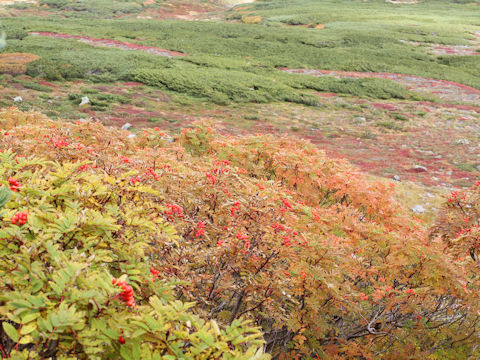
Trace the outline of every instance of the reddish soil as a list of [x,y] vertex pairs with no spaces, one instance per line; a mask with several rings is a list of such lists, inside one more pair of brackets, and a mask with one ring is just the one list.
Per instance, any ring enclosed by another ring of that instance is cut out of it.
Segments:
[[436,55],[445,55],[468,56],[476,56],[480,55],[480,32],[478,32],[473,34],[474,38],[475,39],[471,40],[472,45],[453,45],[435,44],[400,40],[403,42],[414,45],[418,46],[422,46],[427,47],[428,51]]
[[66,34],[53,33],[49,32],[31,32],[30,35],[67,39],[75,39],[83,42],[93,46],[104,47],[108,47],[121,49],[126,50],[134,50],[141,51],[161,56],[173,57],[176,56],[186,56],[188,55],[183,53],[150,46],[146,46],[132,43],[123,42],[115,40],[109,39],[100,39],[83,36],[70,35]]
[[[84,118],[93,118],[110,125],[119,127],[128,122],[134,125],[133,132],[140,128],[157,127],[173,133],[197,120],[204,120],[223,125],[225,132],[234,134],[269,133],[278,136],[286,134],[310,140],[330,156],[347,160],[366,172],[391,179],[396,174],[402,179],[429,186],[454,187],[468,186],[477,181],[480,175],[480,147],[477,142],[480,131],[480,106],[473,106],[424,102],[368,100],[334,94],[319,97],[322,107],[307,107],[295,104],[282,103],[268,104],[247,104],[231,106],[211,106],[197,101],[186,105],[175,96],[134,82],[124,82],[112,84],[86,84],[81,81],[49,83],[26,76],[20,78],[26,81],[35,81],[51,88],[48,99],[41,98],[39,91],[27,89],[20,83],[12,82],[13,77],[7,77],[0,87],[5,106],[33,106],[50,116],[52,109],[61,109],[52,115],[67,119]],[[103,93],[116,94],[129,97],[131,104],[112,103],[104,112],[91,106],[81,108],[67,98],[70,93],[79,93],[90,88]],[[15,96],[22,96],[24,102],[16,103],[12,102]],[[426,167],[427,171],[422,171],[418,166]]]
[[381,78],[394,81],[404,86],[409,90],[421,93],[425,93],[432,94],[436,97],[449,102],[460,102],[469,103],[476,106],[480,104],[480,90],[472,87],[467,86],[462,84],[444,80],[434,79],[405,74],[387,73],[363,72],[354,72],[327,70],[305,69],[299,69],[279,68],[279,70],[294,73],[304,74],[314,76],[331,76],[341,78]]
[[178,3],[170,5],[166,4],[161,8],[150,8],[143,11],[139,14],[135,18],[144,19],[153,19],[157,20],[168,19],[178,19],[190,21],[199,20],[204,20],[210,18],[212,12],[219,12],[225,9],[224,8],[216,4],[210,2],[198,3],[200,4],[190,3]]

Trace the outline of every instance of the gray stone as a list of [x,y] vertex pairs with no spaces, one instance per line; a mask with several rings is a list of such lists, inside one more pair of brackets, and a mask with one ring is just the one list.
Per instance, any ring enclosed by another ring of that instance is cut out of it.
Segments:
[[128,130],[131,126],[132,128],[132,124],[131,124],[127,122],[127,123],[124,124],[121,128],[121,130]]
[[458,144],[465,145],[469,145],[470,143],[468,139],[462,138],[463,139],[459,139],[455,142]]
[[413,207],[412,206],[411,210],[416,213],[419,214],[421,214],[425,212],[427,210],[421,205],[417,205]]
[[23,101],[23,98],[20,96],[16,96],[18,97],[14,97],[13,100],[15,102],[19,102]]

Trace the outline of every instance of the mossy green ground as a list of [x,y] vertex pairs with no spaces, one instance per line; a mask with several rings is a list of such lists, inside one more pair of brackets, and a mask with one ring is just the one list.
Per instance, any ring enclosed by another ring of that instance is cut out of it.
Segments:
[[[335,79],[323,80],[308,80],[279,73],[275,68],[281,67],[310,68],[403,73],[449,80],[480,88],[480,62],[476,56],[432,56],[423,49],[399,40],[451,44],[466,44],[480,25],[480,6],[440,1],[400,6],[378,0],[365,2],[345,1],[316,1],[287,1],[261,2],[238,8],[243,10],[233,11],[229,19],[234,20],[246,14],[262,16],[262,24],[245,24],[232,22],[156,21],[137,19],[106,19],[97,14],[88,18],[88,12],[80,11],[82,18],[61,18],[54,15],[44,18],[6,18],[1,21],[9,39],[4,52],[33,52],[43,58],[30,65],[29,74],[45,76],[50,80],[63,79],[84,79],[92,81],[140,80],[150,84],[201,97],[219,103],[248,101],[253,102],[266,102],[277,100],[311,104],[316,101],[307,91],[311,88],[377,98],[382,97],[405,98],[410,95],[387,82],[377,82],[373,85],[382,95],[372,91],[372,86],[364,86],[356,79],[340,85]],[[148,46],[154,46],[186,53],[190,57],[169,59],[154,55],[109,48],[95,48],[74,40],[40,38],[24,35],[32,31],[45,31],[126,41]],[[318,24],[324,24],[323,30],[298,26],[287,27],[286,24]]]

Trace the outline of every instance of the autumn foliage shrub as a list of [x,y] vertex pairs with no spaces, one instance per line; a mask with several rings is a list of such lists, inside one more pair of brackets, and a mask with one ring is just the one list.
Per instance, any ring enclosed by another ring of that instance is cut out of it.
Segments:
[[468,295],[471,301],[477,301],[477,296],[480,286],[480,274],[479,270],[480,258],[480,182],[478,182],[469,189],[452,191],[445,201],[443,208],[434,227],[431,230],[430,237],[433,239],[439,237],[444,244],[444,252],[450,255],[454,264],[458,267],[462,269],[463,275],[461,279],[463,288]]
[[25,53],[4,53],[0,55],[0,73],[15,75],[22,74],[27,71],[27,64],[40,58],[38,56],[33,54]]
[[[0,303],[1,314],[0,349],[2,358],[25,359],[49,358],[68,359],[78,358],[83,359],[205,359],[210,358],[237,359],[266,358],[262,353],[262,333],[241,319],[222,327],[214,321],[206,321],[191,312],[193,304],[176,300],[171,295],[172,282],[160,280],[154,282],[151,274],[150,245],[151,241],[173,244],[177,236],[174,228],[159,216],[162,212],[156,191],[148,186],[130,186],[130,171],[118,169],[113,175],[101,170],[92,164],[67,161],[65,157],[56,161],[40,151],[21,157],[18,148],[14,150],[2,141],[2,151],[0,155],[0,219],[1,286]],[[42,136],[38,138],[61,153],[71,146],[66,140]],[[4,140],[15,138],[16,128],[8,129],[3,118],[1,135]],[[21,137],[25,145],[34,145],[34,138],[28,139]],[[74,146],[78,152],[81,146],[79,141]]]
[[[375,359],[455,359],[478,355],[474,296],[465,285],[466,276],[438,237],[429,239],[421,223],[409,217],[392,198],[394,187],[370,181],[345,162],[330,159],[308,142],[268,136],[226,137],[205,126],[186,129],[174,139],[157,129],[145,130],[132,139],[126,133],[91,122],[62,123],[51,121],[38,114],[9,109],[0,114],[0,146],[3,151],[0,172],[6,189],[11,176],[21,185],[4,205],[1,233],[7,260],[0,265],[4,329],[10,337],[3,337],[5,351],[58,352],[70,357],[94,356],[135,358],[139,352],[167,357],[184,351],[184,358],[262,358],[262,340],[257,330],[243,322],[248,319],[262,330],[265,350],[277,359]],[[10,218],[20,211],[28,213],[26,224],[12,224]],[[60,314],[71,322],[58,328],[51,322]],[[33,313],[24,321],[22,313]]]

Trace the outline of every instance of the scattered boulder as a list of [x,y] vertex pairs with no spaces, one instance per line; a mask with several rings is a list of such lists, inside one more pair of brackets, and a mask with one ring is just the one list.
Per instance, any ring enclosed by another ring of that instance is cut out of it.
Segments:
[[456,142],[457,144],[462,145],[469,145],[470,143],[468,139],[464,138],[460,139],[459,138]]
[[395,181],[401,181],[401,180],[400,176],[396,175],[394,175],[393,178]]
[[417,172],[426,172],[427,170],[428,169],[424,166],[419,165],[415,165],[413,168],[414,171]]
[[79,106],[82,106],[90,103],[90,98],[89,100],[88,96],[85,96],[81,98],[81,102],[80,102]]
[[121,128],[121,130],[128,130],[131,126],[132,128],[132,124],[131,124],[127,122],[127,123],[124,124]]
[[16,96],[18,97],[14,97],[13,100],[15,102],[19,102],[23,101],[23,98],[20,96]]
[[425,212],[427,210],[421,205],[417,205],[411,208],[411,209],[414,213],[421,214]]

